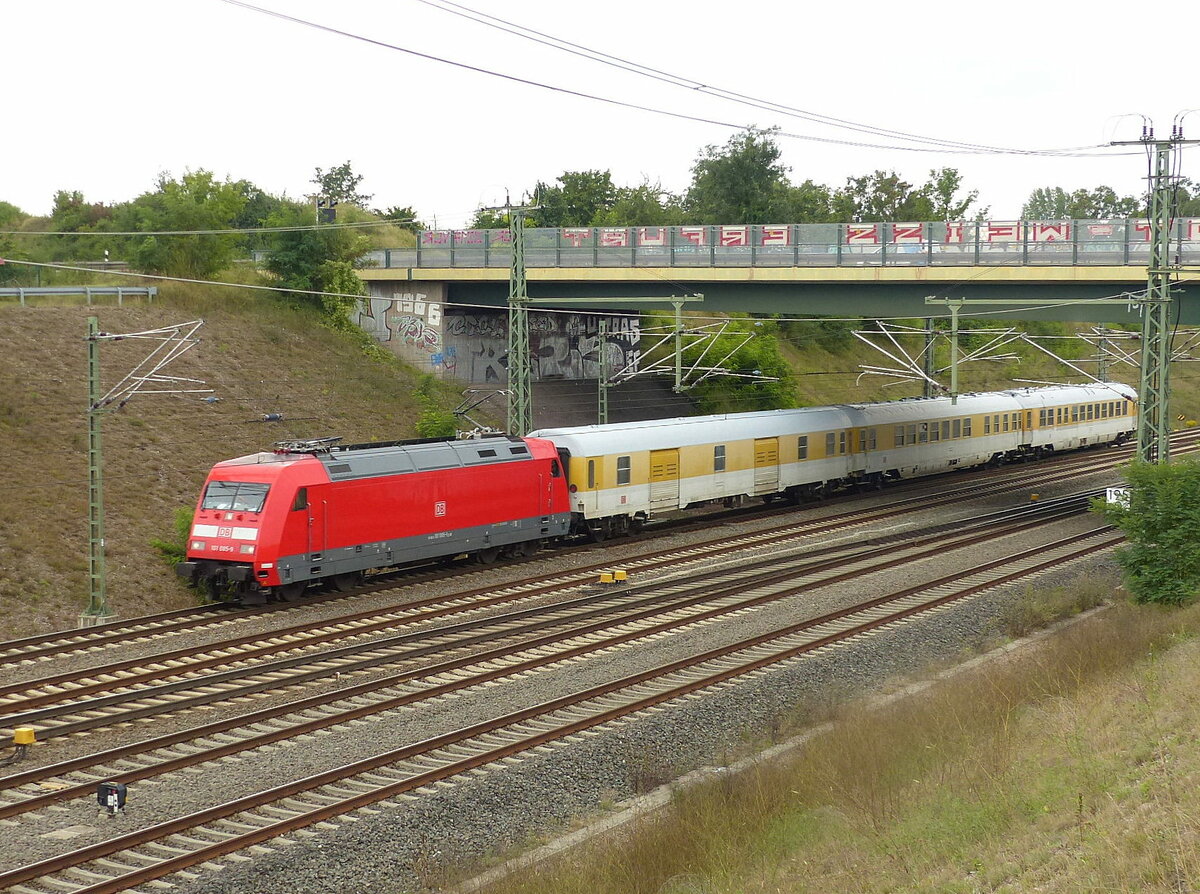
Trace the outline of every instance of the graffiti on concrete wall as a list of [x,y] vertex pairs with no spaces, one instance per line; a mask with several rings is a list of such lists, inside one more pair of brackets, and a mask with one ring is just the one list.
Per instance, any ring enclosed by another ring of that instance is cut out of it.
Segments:
[[[439,301],[429,301],[425,293],[404,291],[364,298],[358,303],[357,324],[409,362],[434,369],[443,375],[476,383],[501,384],[507,382],[508,322],[505,310],[457,313]],[[610,375],[637,369],[640,325],[637,315],[607,317],[604,358],[601,354],[599,316],[586,314],[529,313],[531,367],[534,380],[557,379],[598,379],[603,360]]]
[[442,332],[442,303],[435,301],[429,301],[426,294],[418,292],[396,292],[389,296],[373,296],[359,300],[357,307],[357,324],[375,338],[409,361],[419,364],[430,363],[435,366],[444,365],[446,357]]
[[[599,377],[601,363],[599,325],[600,316],[579,314],[549,314],[530,312],[530,354],[533,379],[594,379]],[[507,317],[504,312],[472,312],[460,314],[448,312],[444,320],[443,332],[447,348],[455,347],[459,358],[465,358],[458,368],[458,377],[474,382],[499,384],[507,381],[507,354],[508,346]],[[638,361],[639,321],[636,316],[608,317],[605,358],[610,376],[622,370],[636,370]]]

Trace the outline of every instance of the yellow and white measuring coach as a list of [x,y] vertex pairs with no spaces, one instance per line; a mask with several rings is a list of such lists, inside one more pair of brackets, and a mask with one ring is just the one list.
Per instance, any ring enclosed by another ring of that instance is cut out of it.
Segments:
[[887,480],[971,467],[1126,440],[1137,430],[1136,392],[1126,384],[1098,383],[960,395],[956,403],[944,397],[545,429],[530,434],[554,442],[567,468],[575,530],[588,532],[596,539],[633,532],[654,515],[715,501],[733,504],[747,498],[804,500],[855,484],[878,486]]

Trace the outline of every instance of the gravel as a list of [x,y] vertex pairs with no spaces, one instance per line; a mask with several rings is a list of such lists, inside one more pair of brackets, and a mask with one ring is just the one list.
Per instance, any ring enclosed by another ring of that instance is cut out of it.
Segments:
[[[769,738],[781,718],[801,705],[824,705],[962,655],[995,637],[996,621],[1015,589],[988,594],[845,647],[802,658],[693,700],[689,698],[505,765],[466,776],[428,796],[382,803],[342,821],[295,835],[291,845],[273,845],[250,862],[224,861],[219,871],[204,870],[190,883],[180,875],[171,880],[183,894],[255,891],[263,894],[328,889],[412,891],[443,878],[443,867],[479,861],[553,833],[616,800],[644,791],[698,766],[724,763],[748,743]],[[392,748],[640,670],[647,666],[744,638],[916,580],[910,568],[874,575],[867,584],[823,588],[674,635],[610,650],[592,660],[573,661],[506,683],[420,704],[183,773],[171,774],[131,785],[128,813],[111,819],[97,814],[93,801],[73,802],[20,820],[20,854],[0,846],[0,866],[7,868],[62,851],[62,841],[45,835],[71,835],[71,846],[78,846],[377,753],[383,743]],[[81,738],[54,753],[55,761],[78,749],[96,751],[132,739],[265,706],[269,700],[253,699],[147,726],[136,724]],[[963,550],[924,562],[923,578],[970,570],[979,557]],[[550,557],[548,565],[571,567],[595,561],[595,553]],[[312,615],[332,616],[347,610],[344,601],[309,607]],[[620,544],[607,551],[614,561],[645,546]],[[458,589],[447,583],[422,586],[421,597]],[[1092,526],[1088,520],[1062,522],[1056,534]],[[1009,537],[1013,550],[1035,544],[1037,536]],[[989,497],[995,508],[1020,502],[1021,497]],[[933,513],[917,513],[911,525],[931,524]],[[363,608],[382,595],[354,600],[353,609]],[[710,538],[710,530],[678,538],[683,541]],[[988,508],[963,503],[963,517]],[[354,676],[323,685],[349,685],[365,678]],[[269,623],[269,617],[245,620],[243,627]],[[818,514],[846,511],[844,502]],[[949,520],[944,509],[935,514],[938,524]],[[300,617],[288,611],[286,624]]]

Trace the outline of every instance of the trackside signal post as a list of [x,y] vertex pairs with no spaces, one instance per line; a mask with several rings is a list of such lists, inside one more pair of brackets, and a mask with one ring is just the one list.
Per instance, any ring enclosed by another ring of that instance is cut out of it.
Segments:
[[[79,626],[84,627],[102,623],[112,615],[107,599],[105,554],[101,421],[103,413],[121,408],[137,393],[173,394],[192,393],[211,393],[212,389],[150,389],[146,386],[174,383],[203,383],[198,380],[166,376],[158,374],[170,361],[200,342],[193,335],[203,322],[199,320],[155,330],[119,335],[99,331],[97,317],[88,317],[88,400],[89,526],[89,602],[79,621]],[[131,338],[151,339],[160,342],[143,361],[106,394],[100,395],[99,342],[106,340],[122,340]]]

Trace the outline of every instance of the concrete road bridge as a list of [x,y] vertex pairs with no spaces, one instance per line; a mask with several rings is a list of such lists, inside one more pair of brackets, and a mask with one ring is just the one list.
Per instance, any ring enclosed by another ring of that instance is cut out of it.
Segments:
[[[917,222],[649,227],[526,228],[525,249],[529,293],[532,298],[612,298],[612,309],[621,309],[621,297],[704,295],[704,303],[689,310],[878,318],[929,316],[925,297],[1028,300],[1032,308],[1045,299],[1117,298],[1111,306],[1089,304],[1004,312],[1005,318],[1137,323],[1137,309],[1120,297],[1145,289],[1151,230],[1146,219],[1105,220]],[[416,247],[371,252],[370,267],[359,271],[374,298],[424,302],[453,313],[454,305],[501,306],[506,303],[512,242],[509,230],[428,230],[418,234]],[[1171,262],[1200,269],[1200,217],[1174,221]],[[1200,291],[1184,272],[1178,285],[1180,324],[1200,325]]]

